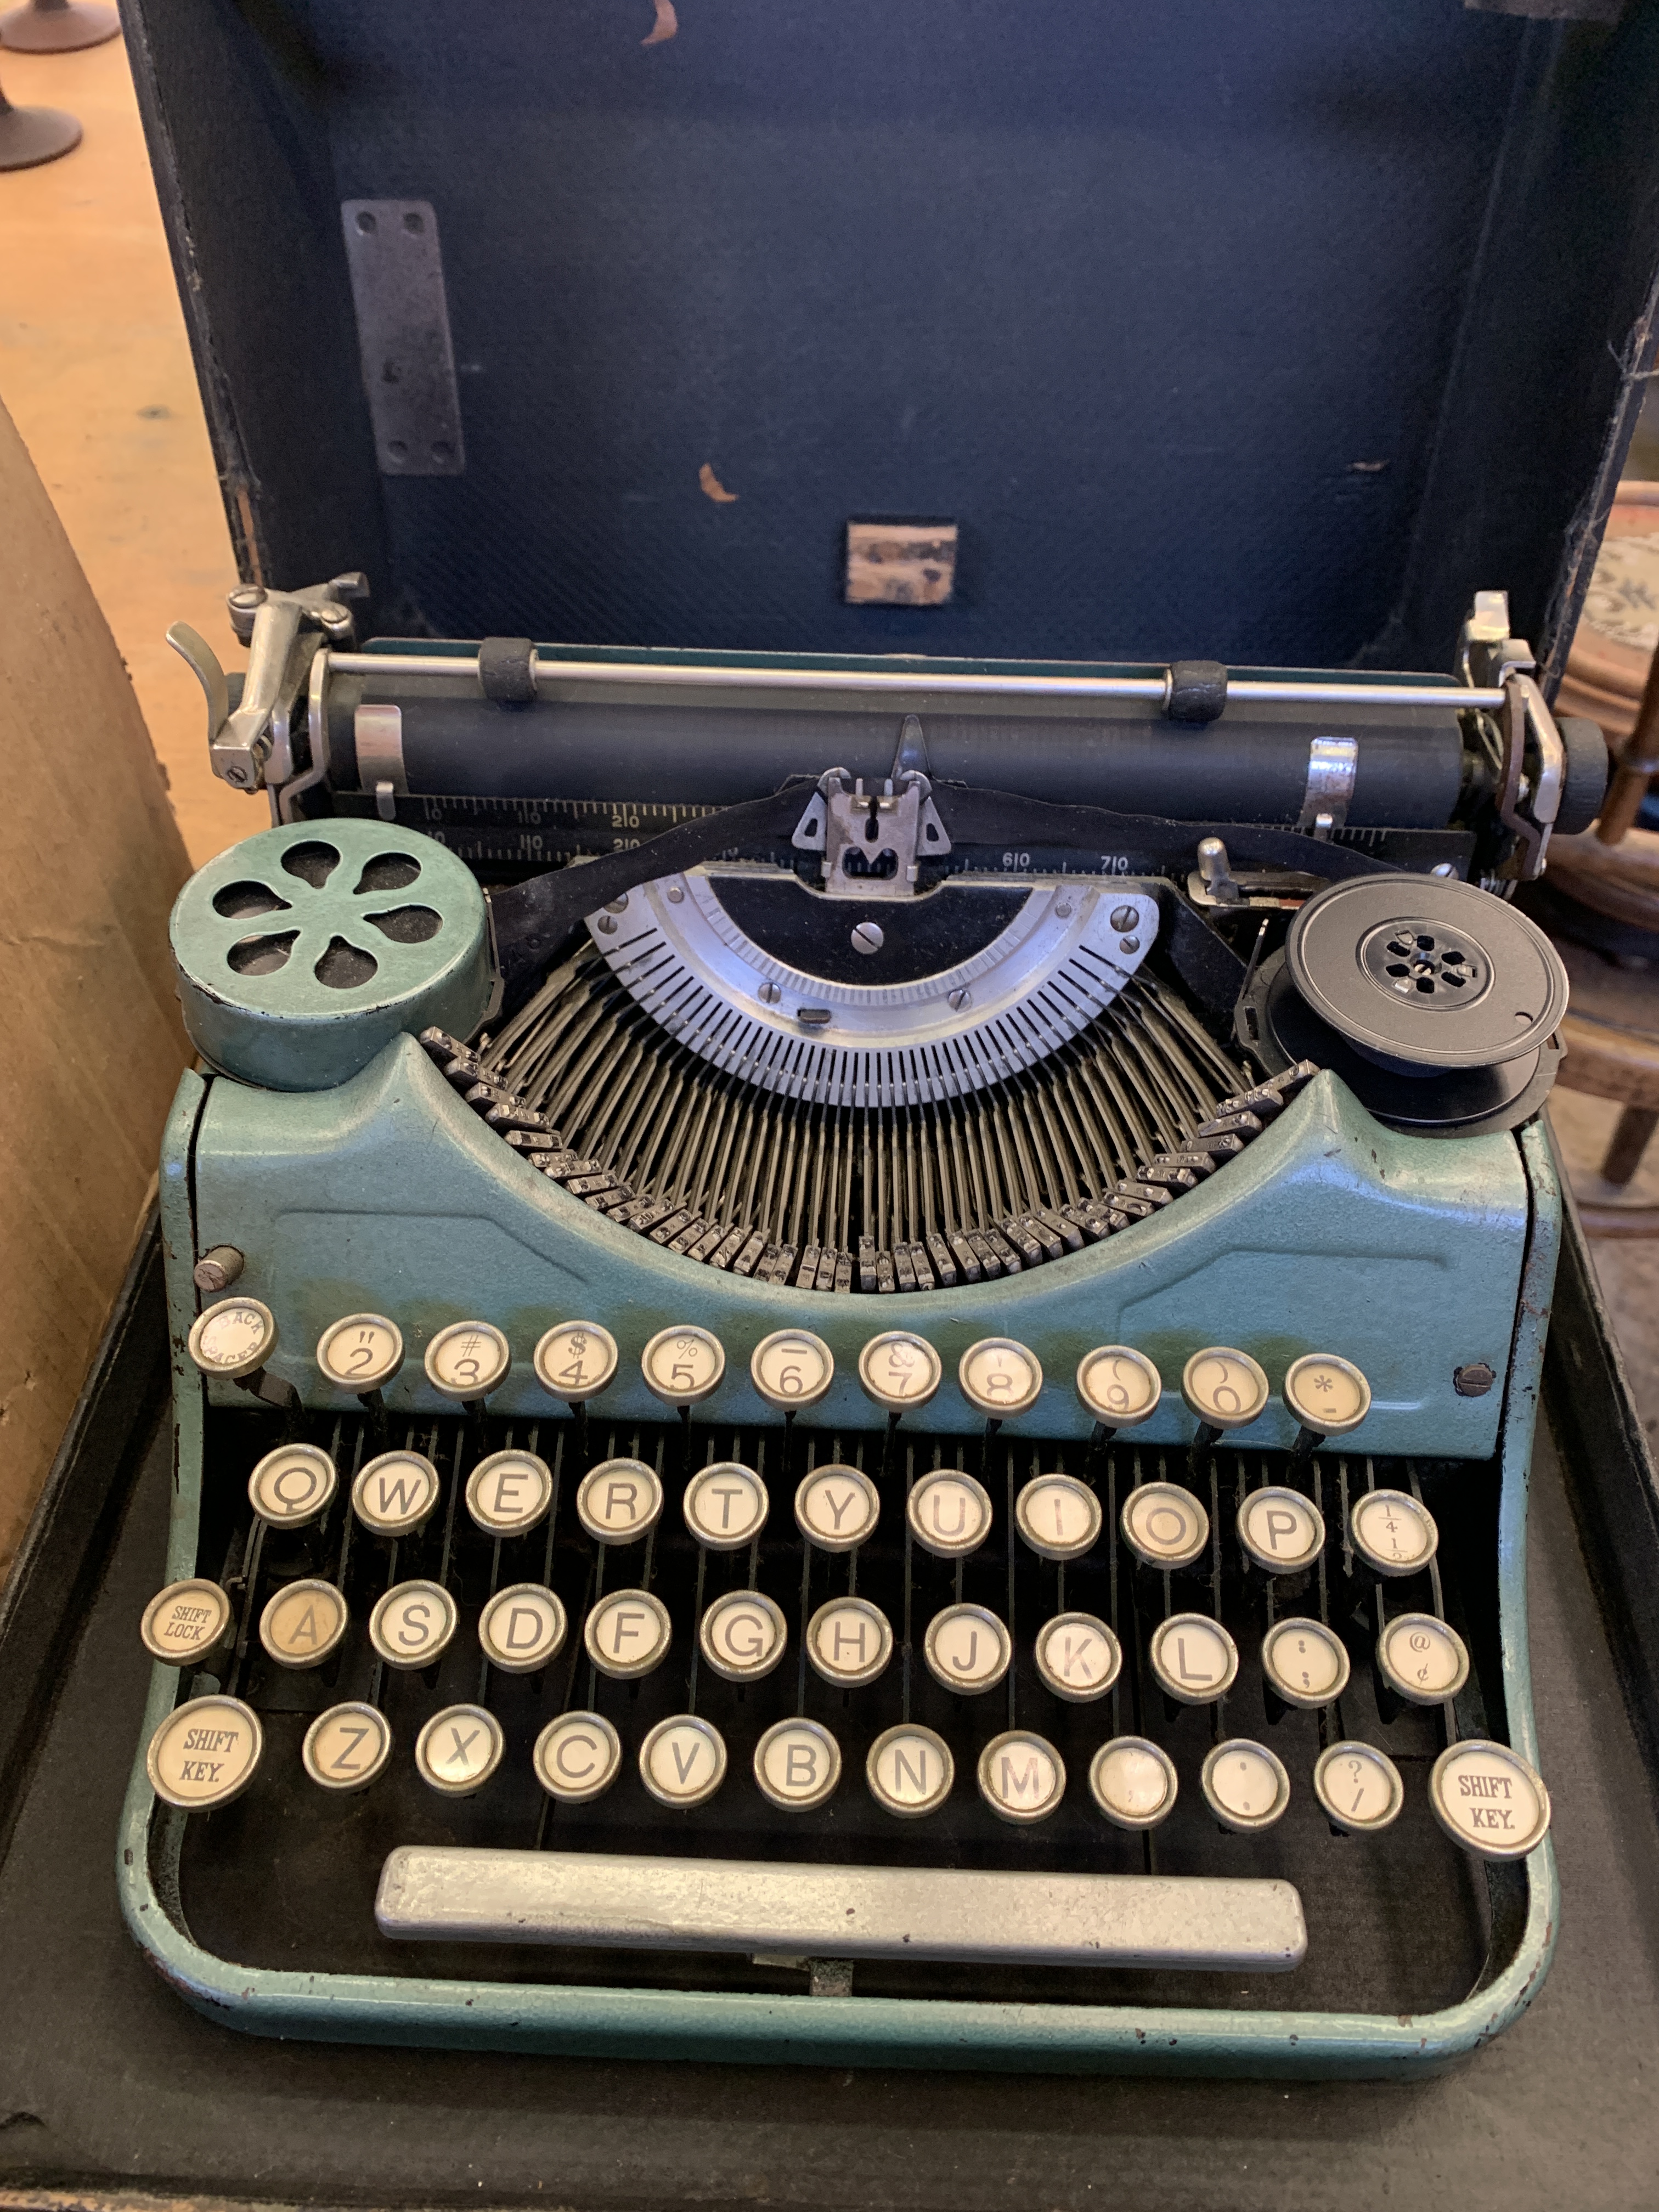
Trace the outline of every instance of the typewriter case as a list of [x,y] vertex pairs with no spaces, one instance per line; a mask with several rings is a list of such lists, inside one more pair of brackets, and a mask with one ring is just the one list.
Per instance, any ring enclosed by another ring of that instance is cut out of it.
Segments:
[[[808,801],[817,776],[927,775],[948,828],[953,793],[1012,791],[1012,813],[957,804],[952,848],[1015,915],[1077,897],[1109,950],[1139,939],[1100,1003],[1003,1087],[1037,1089],[1077,1034],[1158,1035],[1198,1075],[1175,1134],[1302,1054],[1261,1040],[1269,973],[1215,942],[1196,844],[1214,827],[1232,866],[1466,874],[1515,866],[1515,848],[1461,787],[1476,747],[1451,670],[1500,681],[1510,632],[1528,638],[1547,697],[1565,647],[1650,365],[1648,304],[1659,245],[1628,213],[1644,149],[1641,88],[1659,72],[1650,13],[1620,28],[1531,21],[1422,0],[1143,21],[1072,6],[240,13],[210,0],[138,0],[127,19],[232,526],[247,586],[295,589],[361,569],[371,592],[329,690],[289,697],[270,865],[332,834],[435,838],[490,891],[497,966],[514,892],[544,868],[624,870],[638,840],[684,831],[693,856],[597,905],[548,950],[628,1038],[659,1019],[600,927],[696,891],[784,969],[813,971],[782,897],[818,902]],[[1370,1376],[1376,1407],[1350,1452],[1319,1455],[1334,1559],[1340,1487],[1419,1477],[1466,1564],[1454,1603],[1475,1665],[1455,1722],[1534,1759],[1524,1611],[1526,1486],[1562,1202],[1528,1100],[1425,1134],[1328,1063],[1239,1155],[1152,1215],[994,1279],[860,1277],[857,1228],[833,1240],[852,1280],[715,1267],[608,1218],[535,1170],[390,1017],[319,1081],[279,1004],[267,1057],[185,1077],[162,1158],[179,1466],[168,1578],[217,1573],[237,1541],[229,1510],[276,1439],[271,1409],[203,1382],[185,1339],[204,1304],[191,1266],[229,1243],[283,1326],[270,1372],[324,1446],[360,1418],[310,1357],[326,1324],[349,1311],[396,1310],[415,1356],[386,1395],[453,1483],[477,1440],[424,1381],[420,1346],[443,1321],[477,1314],[511,1337],[483,1443],[576,1450],[527,1356],[538,1328],[576,1313],[617,1335],[614,1393],[588,1410],[620,1453],[660,1454],[677,1512],[675,1424],[638,1379],[659,1329],[709,1326],[727,1345],[721,1394],[696,1414],[697,1459],[781,1449],[781,1426],[747,1381],[752,1346],[800,1326],[831,1346],[838,1380],[793,1426],[876,1473],[902,1522],[902,1450],[985,1470],[998,1513],[1035,1466],[1082,1468],[1091,1425],[1069,1378],[1091,1346],[1139,1343],[1158,1359],[1161,1411],[1096,1468],[1115,1511],[1138,1474],[1184,1482],[1192,1420],[1175,1387],[1200,1346],[1253,1346],[1277,1384],[1297,1353],[1346,1351]],[[511,1818],[405,1778],[403,1832],[360,1799],[291,1803],[303,1701],[284,1694],[255,1790],[205,1820],[158,1805],[140,1747],[118,1874],[129,1927],[181,1995],[214,2019],[258,2034],[636,2055],[1214,2073],[1399,2075],[1431,2069],[1498,2034],[1538,1992],[1559,1919],[1553,1856],[1467,1863],[1426,1818],[1425,1763],[1394,1840],[1338,1839],[1315,1819],[1297,1833],[1312,1945],[1347,1930],[1311,2002],[1267,1978],[1042,1968],[854,1968],[849,1994],[772,1960],[387,1943],[361,1897],[349,1966],[305,1953],[303,1917],[261,1942],[233,1897],[235,1853],[270,1875],[286,1848],[323,1884],[335,1846],[549,1842],[521,1738]],[[648,1814],[637,1848],[672,1856],[1021,1869],[1044,1831],[998,1831],[974,1804],[935,1847],[860,1802],[836,1829],[732,1809],[711,1844],[694,1814]],[[947,1378],[923,1425],[907,1418],[897,1457],[854,1380],[860,1346],[880,1328],[911,1328],[936,1346]],[[852,525],[954,546],[948,597],[861,604],[848,595]],[[954,1389],[956,1362],[974,1341],[1008,1336],[1042,1357],[1047,1389],[980,1455],[982,1424]],[[1066,1866],[1133,1872],[1140,1848],[1089,1806],[1067,1738]],[[1297,1425],[1276,1401],[1212,1475],[1230,1546],[1232,1483],[1283,1475]],[[1273,1874],[1275,1831],[1186,1835],[1182,1872]],[[733,863],[694,843],[714,806],[756,806],[797,775],[787,823],[772,816]],[[1230,672],[1218,720],[1163,712],[1165,670],[1183,652]],[[553,640],[516,701],[457,640]],[[1052,1595],[1000,1526],[1017,1644]],[[1346,793],[1322,823],[1313,741],[1352,742]],[[1310,1721],[1287,1716],[1297,1818],[1312,1811]],[[890,1129],[939,1099],[872,1092],[856,1109]],[[1454,1932],[1400,1949],[1421,1852],[1421,1908]],[[1179,1753],[1185,1813],[1202,1815],[1189,1711]],[[1476,592],[1510,592],[1509,623],[1464,629]],[[797,1468],[773,1469],[772,1532],[787,1531]],[[862,1800],[864,1739],[849,1733],[840,1800]],[[146,1734],[181,1694],[178,1670],[158,1667]],[[727,1800],[745,1787],[752,1730],[732,1732]],[[530,987],[470,1026],[499,1038]],[[1497,1387],[1465,1395],[1450,1376],[1486,1364]]]

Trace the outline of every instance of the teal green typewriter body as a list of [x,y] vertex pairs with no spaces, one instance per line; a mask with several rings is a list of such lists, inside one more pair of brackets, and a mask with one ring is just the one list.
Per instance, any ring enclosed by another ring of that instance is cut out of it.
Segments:
[[[1562,1202],[1537,1110],[1554,1065],[1554,971],[1499,891],[1548,842],[1503,798],[1504,745],[1564,748],[1540,700],[1419,678],[1397,711],[1310,678],[1279,716],[1314,812],[1215,822],[1146,807],[1107,819],[1091,794],[997,801],[942,771],[947,708],[916,675],[890,773],[820,777],[723,795],[727,813],[647,793],[638,835],[589,836],[593,802],[535,800],[539,867],[477,833],[499,799],[420,787],[422,702],[471,700],[489,660],[343,654],[327,625],[293,679],[291,783],[258,758],[277,823],[210,866],[181,896],[173,945],[200,1067],[181,1079],[160,1166],[177,1437],[165,1609],[145,1615],[154,1670],[117,1869],[129,1929],[183,1999],[228,2027],[280,2038],[759,2062],[1401,2078],[1444,2065],[1501,2033],[1542,1986],[1560,1914],[1527,1663],[1527,1489]],[[1368,710],[1389,724],[1394,793],[1433,781],[1450,743],[1491,775],[1442,775],[1435,822],[1367,823],[1324,775]],[[814,1486],[864,1516],[853,1545],[811,1501]],[[1097,1354],[1152,1379],[1112,1397]],[[503,1467],[540,1505],[489,1504]],[[1495,1003],[1526,1050],[1480,1042]],[[367,1331],[355,1389],[342,1322]],[[396,759],[384,694],[404,684]]]

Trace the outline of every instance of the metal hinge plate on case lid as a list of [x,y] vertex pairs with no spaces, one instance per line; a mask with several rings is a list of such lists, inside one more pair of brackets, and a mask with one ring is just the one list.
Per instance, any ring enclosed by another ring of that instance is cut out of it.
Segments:
[[348,200],[342,203],[342,221],[358,331],[361,360],[380,471],[387,476],[445,477],[464,473],[465,452],[437,223],[432,204],[421,200]]

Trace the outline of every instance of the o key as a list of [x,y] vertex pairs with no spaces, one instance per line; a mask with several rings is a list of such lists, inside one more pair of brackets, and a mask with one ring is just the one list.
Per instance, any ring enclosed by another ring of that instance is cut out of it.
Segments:
[[1144,1565],[1159,1569],[1178,1570],[1193,1565],[1209,1545],[1209,1516],[1197,1498],[1183,1488],[1164,1481],[1140,1484],[1129,1492],[1120,1516],[1121,1532],[1131,1551]]
[[458,1797],[471,1795],[489,1780],[501,1763],[506,1745],[501,1725],[488,1710],[477,1705],[457,1705],[433,1715],[422,1729],[416,1744],[416,1764],[422,1779],[441,1794]]
[[189,1700],[164,1718],[153,1735],[147,1753],[147,1771],[154,1793],[167,1804],[185,1811],[207,1810],[228,1803],[248,1787],[264,1751],[262,1728],[252,1709],[234,1698],[216,1695]]
[[382,1713],[371,1704],[352,1701],[335,1705],[319,1716],[308,1729],[302,1747],[302,1763],[308,1778],[320,1788],[343,1794],[366,1789],[386,1770],[392,1747],[392,1729]]
[[707,1329],[687,1324],[661,1331],[648,1341],[641,1356],[641,1370],[646,1384],[660,1401],[684,1412],[704,1401],[716,1390],[724,1375],[726,1357],[720,1340]]
[[681,1715],[661,1721],[644,1738],[639,1755],[640,1773],[647,1790],[662,1804],[688,1810],[714,1796],[725,1778],[728,1757],[724,1740],[711,1723],[698,1716]]
[[603,1391],[614,1377],[620,1359],[615,1339],[599,1324],[577,1321],[558,1324],[544,1334],[535,1347],[532,1360],[538,1379],[549,1395],[572,1405],[581,1404]]
[[233,1609],[228,1594],[216,1583],[194,1577],[166,1587],[145,1607],[139,1632],[145,1648],[155,1660],[172,1666],[198,1664],[224,1639],[232,1625]]
[[1053,1617],[1038,1630],[1035,1642],[1035,1658],[1040,1679],[1053,1694],[1069,1703],[1090,1703],[1109,1692],[1121,1668],[1121,1650],[1116,1637],[1103,1620],[1083,1612],[1070,1612]]
[[316,1519],[331,1502],[338,1480],[333,1458],[319,1447],[307,1443],[295,1443],[277,1449],[259,1460],[248,1480],[248,1496],[255,1515],[272,1526],[301,1527]]
[[396,1324],[387,1317],[369,1312],[345,1316],[325,1329],[316,1347],[317,1364],[325,1381],[360,1396],[380,1390],[401,1369],[404,1354],[404,1340]]
[[551,1502],[553,1486],[551,1470],[543,1460],[530,1452],[508,1449],[491,1455],[477,1463],[466,1482],[465,1498],[470,1516],[479,1528],[492,1535],[516,1535],[535,1528],[546,1515]]
[[532,1754],[532,1765],[542,1788],[556,1801],[577,1804],[589,1802],[603,1795],[613,1784],[621,1768],[623,1747],[615,1726],[598,1713],[576,1711],[565,1713],[548,1723],[538,1736]]

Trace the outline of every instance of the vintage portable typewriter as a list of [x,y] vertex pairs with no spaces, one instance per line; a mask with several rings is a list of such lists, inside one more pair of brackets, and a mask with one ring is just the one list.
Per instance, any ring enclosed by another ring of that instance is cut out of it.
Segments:
[[1454,678],[777,657],[388,642],[357,650],[345,576],[308,592],[232,594],[249,665],[239,690],[193,631],[173,633],[204,682],[216,772],[270,798],[273,823],[197,873],[172,922],[181,997],[203,1067],[183,1077],[161,1167],[178,1435],[168,1577],[141,1624],[155,1674],[125,1820],[118,1879],[131,1931],[190,2002],[258,2033],[590,2051],[1024,2066],[1378,2074],[1436,2065],[1501,2031],[1540,1986],[1557,1917],[1547,1793],[1534,1765],[1524,1597],[1527,1478],[1560,1203],[1539,1109],[1557,1066],[1564,971],[1507,895],[1596,811],[1607,769],[1599,732],[1552,718],[1499,593],[1476,601]]

